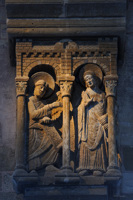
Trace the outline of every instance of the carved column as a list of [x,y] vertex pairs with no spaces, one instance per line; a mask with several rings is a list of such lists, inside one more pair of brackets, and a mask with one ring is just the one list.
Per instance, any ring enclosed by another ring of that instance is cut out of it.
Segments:
[[108,138],[109,156],[109,163],[108,170],[106,174],[106,176],[120,176],[121,174],[119,170],[119,168],[117,163],[117,159],[116,142],[116,137],[115,118],[115,91],[117,83],[117,80],[109,79],[111,80],[105,80],[105,85],[107,101],[107,105],[108,119]]
[[63,104],[63,150],[62,169],[71,169],[70,164],[70,99],[72,86],[73,82],[69,81],[62,82],[61,80],[60,84],[61,92],[62,92]]
[[16,78],[16,90],[17,112],[17,123],[16,130],[17,134],[16,143],[16,169],[25,169],[24,160],[24,152],[25,146],[24,148],[25,132],[25,122],[24,124],[25,116],[25,93],[27,86],[28,77],[22,78]]

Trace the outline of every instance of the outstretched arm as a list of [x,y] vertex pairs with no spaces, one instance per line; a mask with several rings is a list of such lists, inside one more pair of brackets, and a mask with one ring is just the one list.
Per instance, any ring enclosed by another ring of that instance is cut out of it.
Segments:
[[31,118],[34,119],[40,119],[44,117],[49,115],[50,113],[51,115],[51,110],[54,108],[60,107],[62,106],[61,103],[57,102],[53,102],[55,103],[45,105],[41,108],[36,110],[34,104],[32,100],[30,100],[28,104],[29,113]]

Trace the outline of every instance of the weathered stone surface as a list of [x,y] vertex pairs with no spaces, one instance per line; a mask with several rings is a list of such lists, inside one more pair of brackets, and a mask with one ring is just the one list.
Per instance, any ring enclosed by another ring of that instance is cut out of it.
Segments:
[[0,193],[2,190],[2,173],[0,173]]
[[36,17],[40,18],[47,17],[51,18],[52,17],[60,17],[60,16],[62,13],[63,5],[61,4],[50,4],[46,3],[48,4],[7,4],[6,8],[7,10],[7,14],[9,18],[29,18],[33,17],[32,18]]
[[86,199],[90,198],[93,200],[107,200],[107,187],[102,187],[94,186],[90,187],[82,186],[78,187],[74,186],[66,187],[60,187],[56,186],[58,187],[50,187],[40,188],[36,188],[36,193],[34,189],[30,188],[25,191],[25,195],[24,200],[28,200],[33,198],[35,200],[39,199],[42,200],[45,198],[49,200],[54,200],[58,198],[59,200],[63,199],[65,200],[69,199],[73,199],[76,200],[78,197],[79,199],[81,198],[84,200],[88,200]]
[[[125,3],[98,3],[93,2],[95,3],[90,2],[92,3],[76,4],[67,4],[66,7],[66,16],[69,17],[103,17],[122,16],[126,14],[126,10]],[[113,11],[115,12],[112,12]]]
[[2,191],[5,192],[14,192],[13,188],[12,179],[12,173],[14,172],[3,172],[2,175]]
[[131,172],[127,173],[129,172],[125,172],[124,174],[123,172],[122,186],[122,192],[126,194],[132,194],[133,192],[133,173]]
[[1,24],[1,39],[7,39],[7,30],[6,32],[7,27],[6,24]]
[[12,192],[13,193],[9,192],[5,193],[6,192],[0,192],[0,200],[23,200],[23,196],[21,195],[16,195],[16,193]]
[[123,162],[126,171],[133,171],[133,160],[131,159],[133,156],[133,147],[127,146],[123,146],[123,160],[124,164]]
[[[3,142],[4,145],[0,146],[0,156],[1,154],[0,159],[0,164],[1,162],[0,167],[0,171],[7,171],[5,170],[9,171],[13,171],[15,166],[15,148],[13,147],[9,147],[7,144],[6,146]],[[12,145],[10,142],[10,146]],[[9,165],[6,163],[10,163]]]

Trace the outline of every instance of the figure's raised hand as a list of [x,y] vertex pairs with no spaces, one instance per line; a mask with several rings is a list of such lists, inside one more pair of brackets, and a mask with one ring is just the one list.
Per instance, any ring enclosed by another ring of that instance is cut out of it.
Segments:
[[60,102],[55,102],[51,104],[52,109],[53,108],[62,107],[62,103]]
[[43,123],[48,124],[52,122],[53,120],[48,117],[44,117],[41,119],[41,123]]

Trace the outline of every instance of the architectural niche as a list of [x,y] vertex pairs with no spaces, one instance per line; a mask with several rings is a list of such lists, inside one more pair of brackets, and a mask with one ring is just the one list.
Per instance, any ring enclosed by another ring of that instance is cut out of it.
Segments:
[[[71,187],[80,188],[92,185],[99,188],[102,195],[107,196],[107,187],[112,187],[121,178],[118,155],[116,144],[115,113],[115,91],[118,79],[117,72],[117,53],[118,49],[117,42],[117,38],[99,38],[92,41],[74,41],[67,39],[54,42],[39,41],[32,39],[16,39],[16,86],[17,120],[16,160],[16,167],[13,175],[14,185],[17,192],[23,192],[28,195],[28,191],[33,192],[34,188],[42,187],[47,198],[52,198],[46,191],[51,191],[50,185],[54,186],[57,191],[61,191],[60,185],[70,186],[68,194],[72,193]],[[85,190],[84,195],[89,195],[89,190]]]

